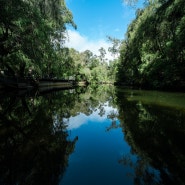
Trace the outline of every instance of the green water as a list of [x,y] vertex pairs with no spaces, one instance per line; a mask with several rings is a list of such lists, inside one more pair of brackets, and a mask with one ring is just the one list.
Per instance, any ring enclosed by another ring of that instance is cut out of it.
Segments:
[[173,93],[150,91],[133,90],[116,88],[112,86],[89,87],[69,90],[54,91],[49,93],[29,92],[21,92],[7,93],[1,92],[0,101],[0,184],[5,185],[78,185],[149,185],[167,185],[176,184],[181,185],[185,184],[185,151],[184,147],[185,139],[185,93]]

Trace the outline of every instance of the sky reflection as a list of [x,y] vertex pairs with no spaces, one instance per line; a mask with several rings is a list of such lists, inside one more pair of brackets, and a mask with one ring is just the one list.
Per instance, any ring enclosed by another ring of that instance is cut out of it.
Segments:
[[[103,106],[104,110],[104,114],[100,117],[100,110],[98,109],[88,116],[82,113],[77,116],[69,118],[67,128],[70,133],[70,138],[74,138],[78,135],[78,140],[76,144],[74,153],[70,156],[69,161],[69,166],[62,180],[60,181],[60,185],[72,185],[76,184],[85,185],[102,185],[104,184],[109,185],[118,184],[126,182],[126,185],[133,184],[133,178],[128,175],[133,173],[133,168],[119,164],[119,159],[121,159],[123,155],[130,153],[130,146],[123,140],[124,136],[121,127],[114,128],[107,131],[107,127],[110,127],[112,120],[108,118],[111,113],[117,113],[117,109],[109,106],[107,101]],[[119,121],[115,117],[114,120],[119,126]]]
[[88,115],[88,116],[83,113],[79,113],[79,115],[74,117],[70,117],[68,120],[66,119],[65,118],[65,123],[67,122],[67,130],[71,130],[76,129],[89,122],[96,121],[100,123],[102,123],[109,118],[106,117],[110,114],[110,113],[114,111],[115,112],[117,112],[117,109],[110,106],[108,106],[108,102],[107,102],[101,107],[104,109],[104,113],[101,117],[100,115],[100,111],[101,110],[97,109],[90,115]]

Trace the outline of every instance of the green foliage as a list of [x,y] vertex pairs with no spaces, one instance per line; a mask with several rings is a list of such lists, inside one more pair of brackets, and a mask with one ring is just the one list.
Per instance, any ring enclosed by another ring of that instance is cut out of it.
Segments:
[[146,7],[142,10],[137,10],[135,19],[129,26],[126,35],[126,39],[122,43],[120,54],[120,62],[118,66],[117,80],[125,84],[137,86],[142,86],[146,88],[165,89],[185,89],[185,77],[182,72],[185,68],[185,46],[183,41],[185,37],[184,32],[185,24],[184,26],[185,14],[185,3],[183,0],[167,1],[163,1],[155,0],[153,1],[149,1]]
[[[65,4],[64,0],[50,1],[49,0],[43,1],[39,0],[39,1],[34,0],[30,1],[26,0],[8,0],[0,0],[1,7],[0,16],[0,68],[6,71],[12,75],[17,75],[24,72],[25,76],[31,67],[39,76],[46,76],[55,73],[58,77],[59,72],[57,67],[61,65],[62,56],[60,56],[61,45],[65,39],[66,24],[71,24],[76,27],[72,19],[72,14],[67,8]],[[21,65],[25,66],[24,69]],[[64,56],[65,61],[66,56]],[[24,70],[23,72],[20,70]]]
[[108,50],[113,56],[117,56],[119,54],[120,50],[121,40],[114,38],[113,38],[109,36],[107,37],[108,39],[108,41],[112,43],[112,47],[109,47]]
[[79,52],[72,48],[70,50],[69,48],[70,61],[70,65],[69,62],[69,58],[67,63],[67,61],[66,60],[67,67],[68,65],[68,70],[72,71],[73,80],[74,79],[78,81],[87,81],[87,82],[92,84],[105,83],[113,83],[115,80],[115,76],[117,68],[117,62],[116,58],[114,61],[109,61],[109,65],[104,59],[105,55],[105,51],[104,47],[99,49],[100,53],[100,57],[93,54],[90,50],[82,51],[84,52]]

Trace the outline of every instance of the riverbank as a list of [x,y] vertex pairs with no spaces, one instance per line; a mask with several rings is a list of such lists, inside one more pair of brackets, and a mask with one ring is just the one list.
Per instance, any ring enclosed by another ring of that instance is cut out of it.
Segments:
[[27,78],[9,77],[0,77],[0,89],[20,89],[32,89],[36,88],[40,89],[57,88],[72,88],[79,84],[77,82],[73,80],[69,80],[53,79],[38,79],[36,80],[31,78]]

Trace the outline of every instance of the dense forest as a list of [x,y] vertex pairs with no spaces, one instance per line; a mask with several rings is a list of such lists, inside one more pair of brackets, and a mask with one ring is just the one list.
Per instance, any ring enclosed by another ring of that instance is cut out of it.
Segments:
[[[0,14],[0,67],[1,75],[20,77],[31,76],[38,79],[41,78],[53,78],[64,79],[85,80],[91,82],[93,81],[98,82],[107,82],[113,79],[115,72],[113,69],[113,63],[111,69],[107,64],[105,57],[106,52],[104,48],[99,48],[100,55],[96,56],[90,51],[88,50],[81,53],[71,48],[65,48],[65,42],[67,38],[67,31],[66,26],[70,24],[76,29],[72,14],[67,8],[64,0],[51,1],[33,0],[32,1],[26,0],[0,0],[1,7]],[[110,41],[113,42],[117,39],[109,38]],[[113,52],[114,47],[109,50]]]
[[[29,0],[0,0],[0,67],[1,75],[24,77],[29,76],[36,78],[47,78],[70,79],[80,81],[87,81],[90,83],[112,83],[152,89],[185,90],[185,77],[184,73],[185,65],[185,4],[184,0],[146,0],[143,9],[136,10],[136,17],[129,25],[123,41],[109,36],[107,38],[112,44],[108,51],[113,55],[118,57],[111,61],[107,61],[105,56],[106,52],[104,48],[99,48],[99,56],[95,55],[89,50],[82,52],[77,51],[73,48],[66,48],[65,43],[67,36],[67,30],[66,26],[69,24],[76,28],[77,27],[73,20],[72,12],[67,8],[64,0],[49,1],[35,0],[27,1]],[[136,1],[129,0],[131,3]]]
[[64,1],[59,0],[53,1],[31,0],[0,0],[1,7],[0,14],[0,65],[1,69],[8,75],[15,76],[24,76],[30,74],[35,77],[46,76],[55,73],[55,76],[60,77],[63,72],[68,70],[65,69],[67,65],[63,58],[62,51],[63,53],[62,44],[65,40],[66,24],[70,24],[76,27],[75,23],[74,25],[72,14],[67,8]]
[[120,51],[120,62],[118,66],[117,80],[121,83],[135,86],[140,87],[156,89],[174,90],[180,90],[185,89],[185,41],[185,0],[148,0],[144,9],[138,9],[136,13],[136,19],[132,21],[127,30],[126,39],[122,43]]

